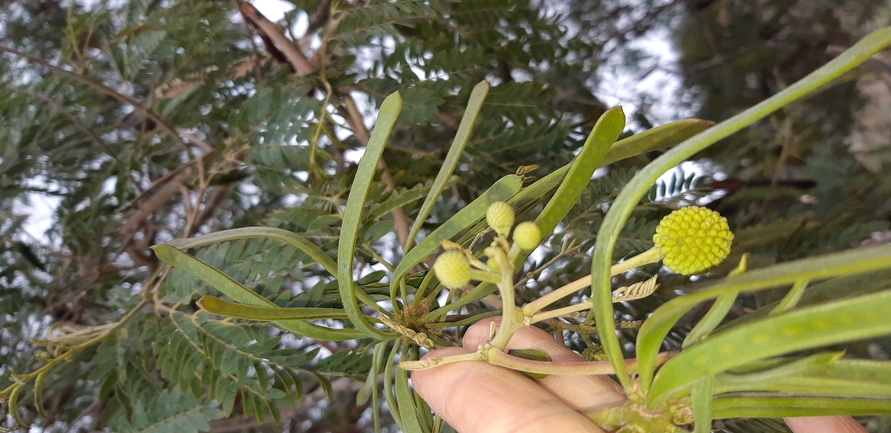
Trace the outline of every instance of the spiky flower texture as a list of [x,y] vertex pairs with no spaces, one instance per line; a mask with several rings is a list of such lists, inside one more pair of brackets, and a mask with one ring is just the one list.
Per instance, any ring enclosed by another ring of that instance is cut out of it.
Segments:
[[501,236],[507,236],[515,220],[515,213],[512,207],[508,204],[504,202],[494,202],[487,208],[486,217],[487,224]]
[[437,277],[443,285],[448,288],[459,288],[464,286],[470,282],[470,264],[468,259],[461,251],[453,250],[447,250],[438,257],[434,265],[434,270]]
[[699,274],[720,263],[728,256],[733,238],[733,234],[730,230],[726,219],[716,212],[706,208],[695,206],[689,206],[674,211],[663,218],[657,228],[653,240],[656,246],[664,257],[664,265],[676,273],[687,275]]

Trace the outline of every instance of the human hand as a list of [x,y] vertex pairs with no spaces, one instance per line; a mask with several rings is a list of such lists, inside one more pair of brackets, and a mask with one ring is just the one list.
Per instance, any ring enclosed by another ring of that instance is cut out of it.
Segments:
[[[621,387],[607,376],[547,376],[536,381],[516,371],[492,365],[484,361],[468,361],[444,364],[433,368],[412,372],[412,385],[435,412],[460,433],[536,432],[545,431],[576,432],[604,432],[584,415],[606,407],[616,407],[624,404],[626,397]],[[514,334],[506,349],[538,349],[544,351],[556,362],[581,361],[581,357],[558,342],[545,332],[535,327],[523,327]],[[787,423],[794,433],[866,433],[865,429],[850,417],[804,417],[786,419]],[[480,321],[469,328],[465,334],[462,348],[455,347],[434,350],[424,357],[442,357],[475,352],[480,345],[488,342],[491,322],[500,323],[499,317]]]

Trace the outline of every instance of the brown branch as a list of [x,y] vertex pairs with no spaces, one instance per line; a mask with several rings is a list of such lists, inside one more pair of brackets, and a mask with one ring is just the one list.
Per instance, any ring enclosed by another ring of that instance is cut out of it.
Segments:
[[[254,64],[252,69],[254,70],[255,78],[254,76],[256,82],[260,82],[262,75],[262,70],[259,65],[260,59],[260,54],[256,44],[253,39],[253,36],[249,28],[245,25],[245,31],[246,35],[251,47],[254,60]],[[239,0],[232,0],[236,8],[240,10]],[[246,21],[248,20],[242,13],[242,18]]]
[[139,229],[144,225],[146,218],[159,208],[168,200],[179,191],[180,186],[184,184],[188,177],[188,172],[180,172],[171,178],[153,195],[147,200],[140,204],[136,211],[131,215],[121,228],[121,235],[124,245],[128,244]]
[[124,95],[105,85],[83,75],[72,72],[51,64],[43,60],[11,48],[0,46],[0,52],[8,53],[22,58],[30,63],[39,65],[54,72],[68,77],[85,84],[106,94],[123,103],[130,105],[139,113],[153,121],[165,131],[177,145],[188,151],[188,147],[172,128],[150,109],[146,108],[143,104],[131,97]]
[[239,8],[243,16],[260,31],[266,35],[285,56],[297,75],[302,76],[311,73],[313,69],[305,57],[279,29],[275,24],[270,21],[258,11],[255,7],[250,4],[245,2],[240,2]]
[[143,199],[146,194],[158,186],[165,183],[170,179],[196,163],[201,161],[214,152],[203,154],[199,159],[193,159],[186,163],[179,166],[156,180],[141,194],[118,208],[117,210],[120,211],[127,209],[135,203]]
[[460,119],[453,115],[443,112],[438,112],[436,115],[437,119],[443,124],[454,130],[458,129],[460,125]]
[[199,228],[205,224],[220,206],[223,201],[232,190],[236,184],[231,182],[231,184],[215,187],[206,199],[203,208],[196,218],[193,225],[186,232],[183,237],[187,238],[192,236]]
[[309,22],[304,37],[305,38],[321,28],[330,18],[330,12],[331,0],[323,0],[318,6],[312,16],[312,18]]

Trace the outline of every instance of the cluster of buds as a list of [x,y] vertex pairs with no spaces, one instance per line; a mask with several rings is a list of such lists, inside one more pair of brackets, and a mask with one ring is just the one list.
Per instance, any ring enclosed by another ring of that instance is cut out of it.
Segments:
[[434,265],[434,271],[437,277],[446,288],[460,288],[469,283],[472,279],[495,282],[500,281],[501,277],[496,257],[495,249],[507,244],[506,240],[513,230],[512,240],[514,244],[524,251],[530,251],[534,249],[540,244],[542,237],[541,229],[533,222],[522,222],[514,227],[515,219],[515,213],[512,207],[504,202],[496,202],[491,204],[486,213],[486,221],[489,226],[497,235],[492,247],[485,251],[489,257],[488,263],[484,264],[472,256],[471,252],[458,245],[451,242],[443,242],[445,252],[438,257]]

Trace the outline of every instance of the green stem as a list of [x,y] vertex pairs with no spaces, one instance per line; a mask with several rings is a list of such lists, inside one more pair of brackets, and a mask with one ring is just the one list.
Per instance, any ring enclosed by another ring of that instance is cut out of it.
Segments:
[[415,293],[413,301],[413,306],[416,307],[420,306],[427,288],[432,280],[432,279],[435,274],[432,269],[429,269],[422,280]]
[[409,361],[403,361],[398,364],[399,367],[405,370],[421,370],[430,368],[445,364],[466,361],[473,361],[486,360],[480,352],[472,352],[472,353],[448,356],[448,357],[429,358],[421,360]]
[[501,271],[501,281],[497,284],[502,298],[502,321],[493,339],[490,344],[494,347],[500,350],[504,350],[516,330],[523,326],[522,321],[518,320],[518,311],[515,300],[513,282],[513,264],[509,261],[505,250],[498,246],[492,247],[493,256]]
[[[521,309],[525,317],[532,317],[535,313],[567,296],[572,295],[584,288],[591,286],[592,279],[590,275],[569,283],[529,303]],[[614,265],[610,268],[610,276],[614,276],[627,271],[644,265],[658,262],[662,257],[659,249],[654,247],[647,251],[629,259]]]
[[[511,356],[493,347],[486,348],[484,346],[481,351],[486,360],[491,364],[529,373],[549,375],[597,375],[616,374],[615,369],[608,361],[592,362],[585,361],[567,362],[559,362],[537,361]],[[627,371],[636,372],[638,363],[636,359],[626,359],[623,364]],[[657,363],[661,365],[678,352],[661,352],[658,357]]]
[[553,318],[564,316],[573,313],[590,309],[591,307],[588,302],[579,303],[557,309],[534,314],[530,317],[525,315],[524,324],[529,325]]

